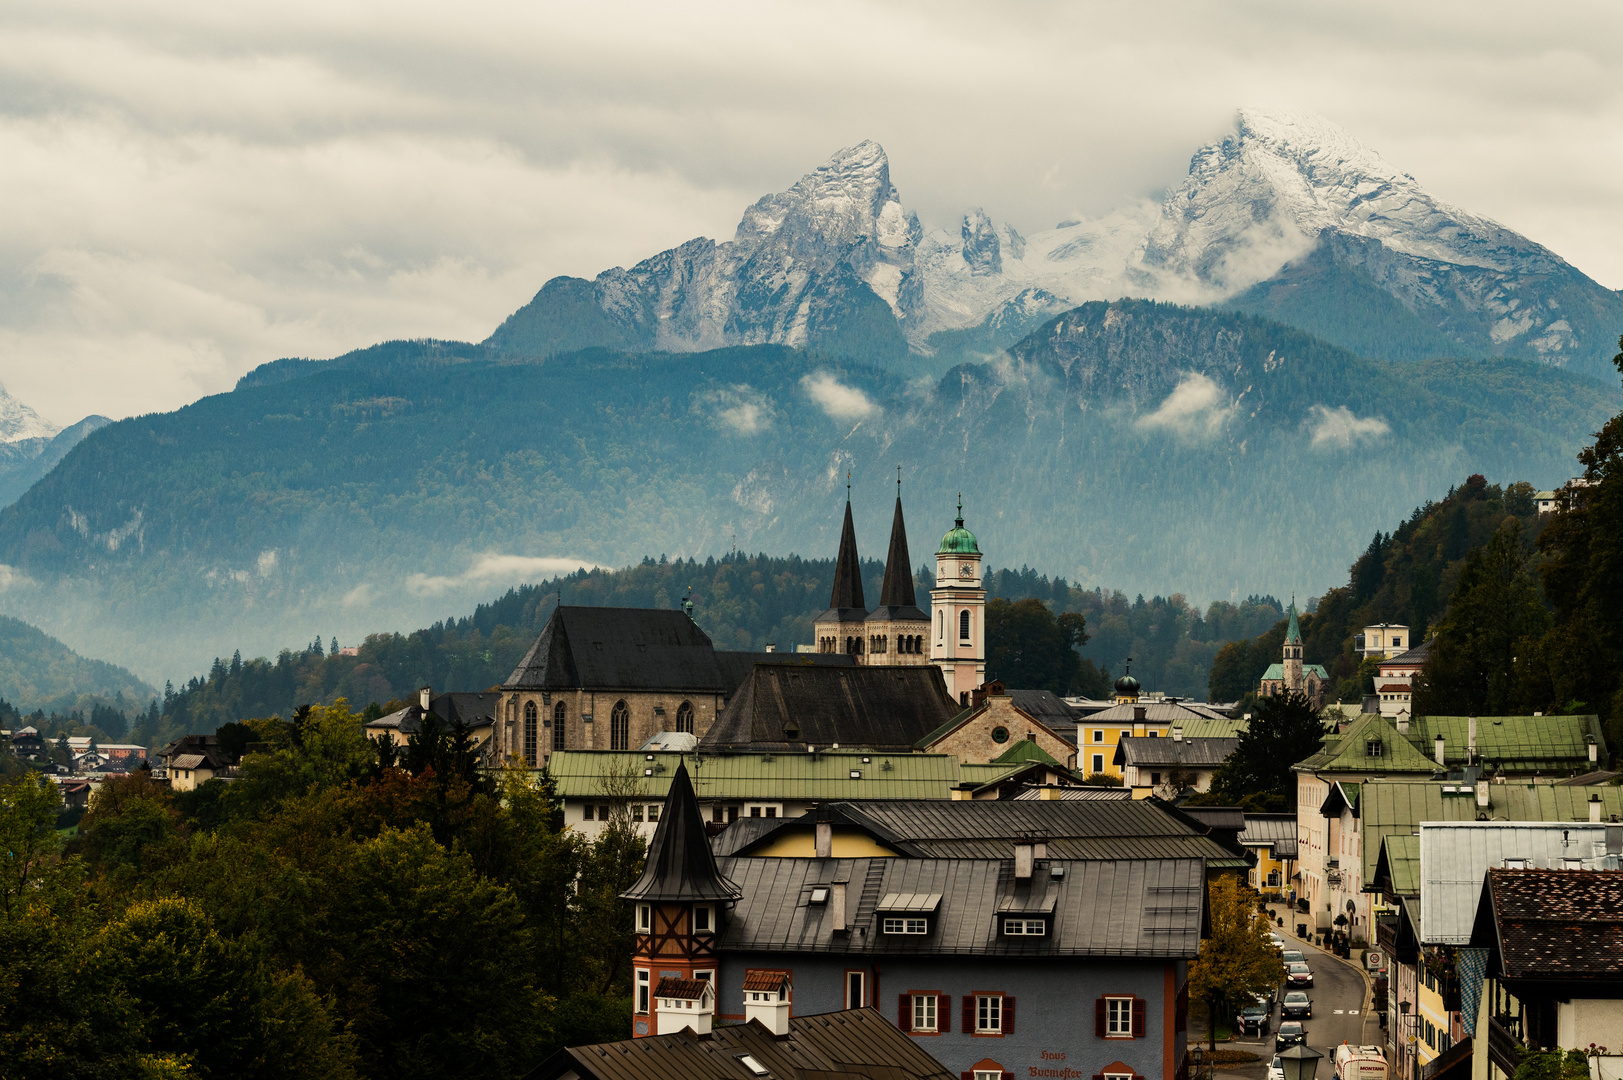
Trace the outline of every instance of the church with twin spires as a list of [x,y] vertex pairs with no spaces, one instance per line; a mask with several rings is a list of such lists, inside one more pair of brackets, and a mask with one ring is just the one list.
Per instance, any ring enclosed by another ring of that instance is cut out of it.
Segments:
[[829,606],[815,621],[815,653],[850,654],[858,665],[908,666],[934,664],[940,668],[951,698],[967,705],[970,693],[985,683],[985,601],[980,554],[975,536],[964,527],[961,498],[955,526],[945,534],[936,554],[936,587],[932,590],[930,615],[918,608],[899,489],[879,605],[871,610],[866,605],[850,501],[848,497]]

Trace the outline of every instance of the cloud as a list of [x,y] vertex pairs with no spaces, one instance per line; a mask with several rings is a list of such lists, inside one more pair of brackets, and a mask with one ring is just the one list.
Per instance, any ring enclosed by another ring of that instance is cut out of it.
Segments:
[[776,413],[771,398],[747,384],[735,384],[719,389],[695,394],[695,408],[699,413],[711,416],[719,426],[738,435],[751,436],[758,434],[772,427]]
[[801,386],[830,418],[841,421],[862,420],[879,413],[881,408],[860,389],[840,383],[832,374],[824,372],[802,376]]
[[33,584],[33,580],[26,575],[21,569],[5,564],[0,564],[0,594],[15,588]]
[[406,581],[407,588],[420,595],[436,595],[455,589],[469,586],[529,583],[571,573],[577,570],[598,568],[599,564],[581,559],[550,557],[530,557],[486,552],[478,557],[469,569],[458,575],[439,576],[416,573],[409,575]]
[[1218,384],[1205,374],[1192,372],[1185,374],[1174,389],[1154,411],[1138,418],[1134,425],[1142,430],[1166,430],[1184,438],[1201,439],[1215,436],[1233,413],[1234,405]]
[[1390,433],[1390,424],[1378,417],[1358,418],[1347,406],[1339,406],[1333,409],[1322,405],[1313,405],[1310,410],[1308,419],[1304,422],[1311,432],[1311,444],[1316,449],[1349,449],[1356,445],[1375,442]]

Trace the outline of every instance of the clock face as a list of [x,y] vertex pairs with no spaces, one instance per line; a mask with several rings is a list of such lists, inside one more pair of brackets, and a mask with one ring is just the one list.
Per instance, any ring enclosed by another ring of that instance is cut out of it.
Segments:
[[962,578],[972,578],[974,575],[974,569],[971,564],[965,563],[959,565],[959,576]]

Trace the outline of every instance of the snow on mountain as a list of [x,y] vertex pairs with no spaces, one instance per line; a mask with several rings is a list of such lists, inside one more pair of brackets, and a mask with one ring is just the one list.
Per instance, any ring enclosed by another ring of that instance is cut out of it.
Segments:
[[61,430],[59,426],[39,416],[32,408],[13,397],[0,385],[0,443],[13,443],[31,439],[48,439]]
[[1623,317],[1623,300],[1582,275],[1545,248],[1488,219],[1446,204],[1337,125],[1316,115],[1251,108],[1239,112],[1235,131],[1195,152],[1185,181],[1160,203],[1142,199],[1096,221],[1070,221],[1028,236],[974,208],[952,229],[924,228],[893,186],[884,149],[870,140],[840,151],[784,192],[765,196],[745,211],[732,241],[693,240],[632,266],[607,270],[594,280],[556,279],[492,335],[490,345],[518,353],[554,342],[682,351],[761,342],[820,348],[886,364],[914,364],[957,334],[947,359],[1004,348],[1043,319],[1085,301],[1133,296],[1197,304],[1227,301],[1295,267],[1289,287],[1246,308],[1307,327],[1304,305],[1339,315],[1348,283],[1397,298],[1429,340],[1458,343],[1465,354],[1512,352],[1593,365]]

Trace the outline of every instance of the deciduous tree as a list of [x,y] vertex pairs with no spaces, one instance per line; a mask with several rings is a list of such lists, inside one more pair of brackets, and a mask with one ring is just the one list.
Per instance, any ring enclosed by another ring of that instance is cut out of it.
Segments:
[[1206,1003],[1213,1050],[1216,1046],[1215,1035],[1218,1017],[1228,1015],[1258,995],[1272,991],[1281,979],[1280,954],[1267,937],[1269,924],[1265,913],[1259,909],[1258,894],[1226,874],[1212,881],[1207,890],[1212,934],[1201,942],[1199,955],[1189,972],[1190,999]]

